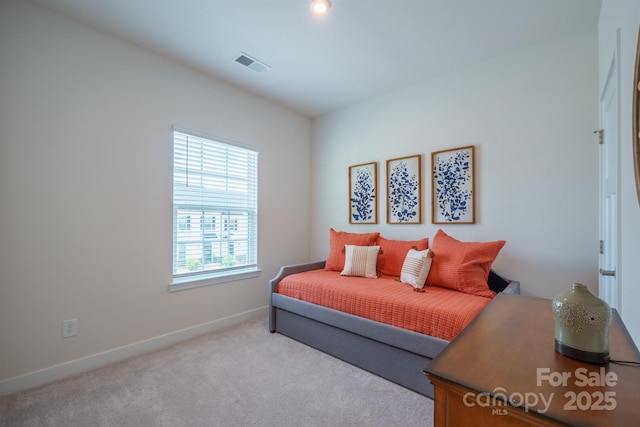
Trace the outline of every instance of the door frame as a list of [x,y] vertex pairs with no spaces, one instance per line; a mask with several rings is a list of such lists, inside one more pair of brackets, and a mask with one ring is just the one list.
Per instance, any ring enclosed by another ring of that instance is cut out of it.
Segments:
[[621,141],[621,86],[620,63],[620,30],[618,29],[616,36],[616,49],[612,56],[606,78],[603,84],[599,99],[600,128],[604,128],[603,115],[603,106],[608,90],[614,90],[613,94],[616,105],[616,124],[615,135],[611,135],[606,132],[602,135],[603,141],[599,147],[599,192],[598,196],[599,204],[599,238],[601,242],[606,238],[605,233],[607,226],[604,222],[604,191],[602,187],[604,170],[603,169],[604,159],[603,152],[607,143],[616,145],[615,167],[616,203],[615,213],[616,217],[615,235],[615,258],[612,265],[603,265],[603,255],[600,251],[598,258],[598,269],[613,269],[615,273],[615,286],[605,290],[602,285],[603,279],[602,273],[598,274],[599,296],[606,301],[621,314],[622,307],[621,286],[622,273],[621,268],[621,216],[619,191],[620,193]]

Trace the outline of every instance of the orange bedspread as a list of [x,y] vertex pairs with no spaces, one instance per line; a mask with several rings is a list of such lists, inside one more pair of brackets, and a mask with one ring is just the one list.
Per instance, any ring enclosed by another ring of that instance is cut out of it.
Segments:
[[277,285],[276,292],[294,298],[369,319],[448,340],[452,340],[492,299],[468,294],[444,288],[427,286],[424,293],[414,292],[412,286],[402,283],[396,278],[389,276],[382,276],[377,279],[341,276],[337,271],[313,270],[287,276]]

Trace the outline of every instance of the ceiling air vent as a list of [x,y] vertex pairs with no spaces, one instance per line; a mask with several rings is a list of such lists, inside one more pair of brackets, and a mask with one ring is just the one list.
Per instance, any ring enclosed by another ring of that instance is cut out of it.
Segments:
[[269,70],[271,67],[259,61],[244,53],[241,53],[233,59],[238,63],[258,73],[262,73]]

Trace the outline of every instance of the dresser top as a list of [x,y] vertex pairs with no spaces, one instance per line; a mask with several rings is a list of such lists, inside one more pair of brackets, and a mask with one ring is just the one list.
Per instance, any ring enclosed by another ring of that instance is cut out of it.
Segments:
[[[507,398],[512,405],[570,425],[589,426],[615,426],[640,425],[640,367],[613,363],[601,366],[578,361],[557,353],[554,346],[554,323],[551,308],[551,300],[518,295],[500,294],[424,369],[428,373],[486,396]],[[609,351],[611,360],[640,361],[640,355],[617,312],[613,309],[612,324],[609,333]]]

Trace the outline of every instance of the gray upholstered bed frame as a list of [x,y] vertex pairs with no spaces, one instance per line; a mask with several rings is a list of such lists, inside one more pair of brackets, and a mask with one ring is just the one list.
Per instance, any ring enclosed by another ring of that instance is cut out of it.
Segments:
[[[275,293],[276,285],[288,275],[305,271],[324,268],[325,261],[284,266],[270,282],[270,297],[269,328],[271,332],[278,332],[380,376],[433,399],[433,387],[429,380],[420,373],[430,362],[449,342],[445,340],[359,317]],[[491,270],[489,277],[489,287],[495,291],[516,294],[520,293],[520,282],[504,279]]]

